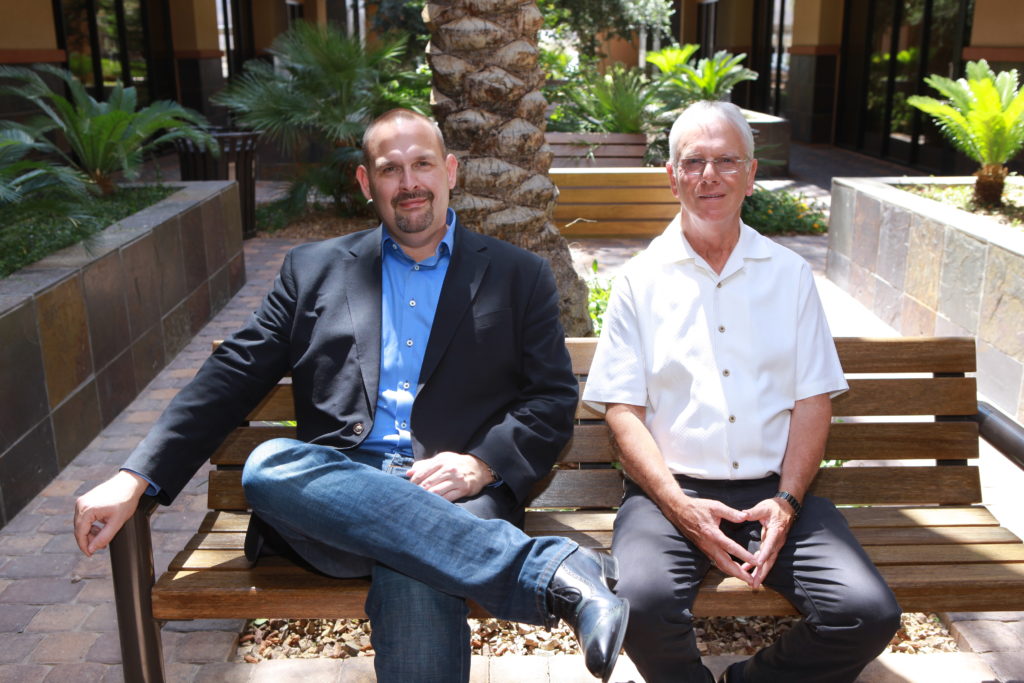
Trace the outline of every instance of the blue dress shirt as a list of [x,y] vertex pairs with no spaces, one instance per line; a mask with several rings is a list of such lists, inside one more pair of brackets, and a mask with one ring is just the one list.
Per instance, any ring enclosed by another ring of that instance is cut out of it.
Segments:
[[372,430],[359,448],[382,454],[398,454],[412,457],[411,413],[418,386],[420,371],[444,280],[451,258],[454,236],[455,212],[449,208],[446,217],[446,232],[434,255],[417,263],[406,255],[385,228],[382,237],[382,298],[380,370],[378,395]]

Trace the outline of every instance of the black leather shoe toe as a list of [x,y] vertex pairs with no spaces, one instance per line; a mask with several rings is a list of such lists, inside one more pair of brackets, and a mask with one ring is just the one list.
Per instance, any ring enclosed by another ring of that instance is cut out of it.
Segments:
[[585,658],[587,668],[595,676],[607,682],[615,666],[625,633],[628,619],[628,601],[615,596],[609,588],[617,578],[617,563],[614,557],[580,548],[569,555],[556,571],[548,587],[548,604],[553,617],[562,619],[573,629]]

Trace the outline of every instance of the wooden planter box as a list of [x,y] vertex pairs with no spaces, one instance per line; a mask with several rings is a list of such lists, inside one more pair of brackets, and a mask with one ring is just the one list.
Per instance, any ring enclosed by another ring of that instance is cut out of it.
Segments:
[[996,406],[1019,421],[1024,419],[1024,230],[1003,225],[988,217],[972,214],[898,189],[902,184],[973,184],[973,177],[913,178],[833,178],[827,276],[895,329],[906,336],[972,336],[978,340],[978,390]]
[[645,134],[613,133],[573,133],[547,132],[544,137],[553,154],[552,168],[632,167],[642,167],[647,143]]
[[184,188],[147,209],[126,218],[99,234],[88,249],[80,245],[68,247],[0,281],[0,488],[0,527],[7,523],[110,423],[246,282],[238,189],[234,181],[183,182]]

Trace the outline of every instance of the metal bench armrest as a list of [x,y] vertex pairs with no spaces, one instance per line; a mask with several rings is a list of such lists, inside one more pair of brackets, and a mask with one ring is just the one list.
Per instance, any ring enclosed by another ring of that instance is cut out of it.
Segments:
[[155,579],[153,553],[149,519],[157,504],[156,498],[143,496],[135,513],[110,542],[110,554],[124,675],[128,682],[155,683],[164,681],[160,625],[153,619],[151,593]]
[[1018,467],[1024,470],[1024,428],[1019,424],[987,402],[978,402],[978,412],[975,418],[979,426],[979,434],[983,438]]

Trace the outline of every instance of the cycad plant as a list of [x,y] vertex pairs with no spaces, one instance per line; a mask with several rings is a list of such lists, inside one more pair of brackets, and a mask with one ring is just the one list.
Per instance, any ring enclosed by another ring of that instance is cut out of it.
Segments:
[[697,100],[727,100],[733,88],[740,83],[749,80],[755,80],[759,77],[756,72],[741,65],[746,56],[745,52],[735,55],[724,50],[716,52],[712,57],[700,59],[694,66],[691,61],[692,55],[700,46],[689,44],[679,48],[674,48],[680,52],[667,52],[673,48],[649,55],[647,61],[657,66],[662,73],[658,81],[659,89],[665,96],[691,102]]
[[[49,65],[37,65],[33,68],[0,66],[0,78],[15,82],[0,86],[0,94],[19,96],[30,101],[43,112],[23,124],[8,121],[0,122],[0,128],[19,130],[31,137],[42,151],[57,158],[85,175],[104,196],[116,190],[115,174],[121,172],[129,180],[138,176],[145,154],[176,139],[187,138],[200,147],[218,153],[216,143],[206,131],[206,120],[199,114],[171,101],[160,101],[139,109],[135,89],[118,84],[111,88],[108,99],[101,103],[89,95],[83,85],[68,71]],[[40,72],[55,76],[64,82],[70,95],[70,99],[55,91],[42,79]],[[66,151],[47,135],[60,132],[70,151]]]
[[214,97],[213,101],[229,108],[239,126],[261,131],[268,140],[278,144],[286,154],[313,144],[328,156],[323,163],[301,168],[290,189],[289,202],[294,212],[303,209],[311,192],[333,198],[339,209],[351,208],[358,193],[354,184],[353,166],[358,162],[358,147],[365,128],[376,116],[392,108],[405,107],[424,112],[428,108],[429,76],[406,67],[402,62],[406,37],[390,37],[364,48],[357,38],[348,37],[334,27],[299,22],[275,40],[271,49],[277,65],[255,60],[246,63],[242,74],[231,81],[226,89]]
[[955,80],[934,74],[926,78],[925,82],[944,96],[946,101],[924,96],[911,96],[907,102],[933,117],[938,127],[954,146],[980,165],[974,187],[973,201],[980,206],[1000,205],[1008,168],[1004,165],[1024,147],[1024,90],[1019,87],[1018,71],[1014,69],[996,74],[984,59],[966,64],[966,77]]
[[29,195],[45,189],[60,188],[80,195],[85,193],[85,181],[79,172],[63,166],[56,166],[44,160],[29,159],[30,153],[43,151],[43,146],[37,142],[25,131],[12,129],[0,130],[0,207],[18,202]]
[[567,100],[563,105],[592,132],[625,133],[646,133],[653,115],[652,106],[656,101],[656,93],[650,82],[640,69],[626,67],[620,63],[614,63],[602,74],[594,67],[581,72],[581,81],[564,89]]

